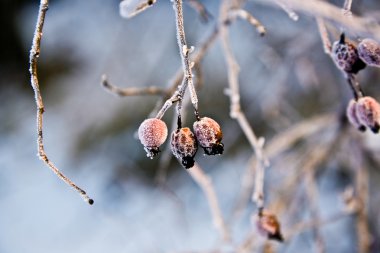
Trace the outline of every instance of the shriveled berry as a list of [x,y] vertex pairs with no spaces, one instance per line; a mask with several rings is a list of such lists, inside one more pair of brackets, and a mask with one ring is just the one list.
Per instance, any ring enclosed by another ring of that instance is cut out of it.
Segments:
[[362,69],[364,69],[366,65],[359,57],[358,52],[355,45],[349,42],[345,41],[345,37],[344,34],[342,34],[339,41],[335,41],[333,44],[331,54],[333,60],[338,68],[346,72],[346,73],[355,74]]
[[380,105],[374,98],[367,96],[365,97],[359,98],[356,108],[357,112],[356,113],[358,118],[362,125],[363,125],[371,129],[373,133],[378,133],[380,129]]
[[166,124],[162,120],[155,118],[150,118],[142,122],[138,130],[138,135],[140,140],[143,145],[148,157],[152,158],[160,152],[159,148],[165,141],[167,137],[168,131]]
[[358,54],[362,61],[371,66],[373,66],[380,67],[380,46],[378,42],[372,39],[363,39],[358,45]]
[[193,167],[194,163],[194,157],[197,151],[198,146],[194,135],[188,127],[184,127],[186,128],[182,128],[178,129],[172,133],[171,140],[171,148],[173,153],[176,158],[181,160],[182,165],[187,169]]
[[256,223],[257,228],[259,233],[264,236],[270,239],[281,241],[283,241],[283,237],[281,231],[281,227],[279,222],[276,216],[268,211],[264,210],[260,212],[257,218]]
[[351,99],[347,107],[346,111],[346,115],[349,121],[354,127],[363,132],[367,129],[366,128],[360,121],[357,115],[357,102],[353,99]]
[[193,123],[193,127],[195,135],[201,147],[203,147],[205,154],[210,155],[222,154],[224,150],[224,145],[221,143],[223,135],[219,124],[214,120],[208,117],[204,117],[197,121]]

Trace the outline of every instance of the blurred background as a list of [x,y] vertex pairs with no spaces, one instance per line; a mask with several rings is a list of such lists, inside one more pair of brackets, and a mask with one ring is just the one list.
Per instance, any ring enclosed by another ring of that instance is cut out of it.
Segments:
[[[44,115],[44,137],[46,152],[59,169],[86,191],[96,201],[92,207],[84,203],[77,194],[57,178],[37,157],[36,132],[36,108],[28,70],[28,59],[39,3],[25,0],[3,0],[0,4],[2,28],[0,76],[0,252],[8,253],[25,252],[305,252],[380,252],[379,136],[368,132],[360,133],[345,123],[344,111],[351,94],[343,76],[324,52],[314,18],[301,13],[298,22],[293,22],[283,10],[251,1],[244,8],[259,19],[267,29],[267,36],[261,37],[246,21],[238,20],[230,26],[230,36],[233,50],[240,65],[240,83],[242,108],[257,135],[264,137],[271,166],[266,170],[265,190],[267,207],[279,217],[286,242],[282,243],[267,241],[257,233],[249,218],[257,209],[250,200],[253,151],[237,123],[229,117],[229,99],[224,92],[228,85],[226,66],[220,42],[215,42],[200,64],[204,81],[198,90],[201,115],[212,117],[220,123],[224,132],[225,153],[221,156],[205,157],[199,149],[196,160],[212,179],[223,215],[231,231],[233,243],[223,243],[213,224],[207,201],[202,191],[180,164],[164,151],[155,160],[148,159],[136,135],[139,124],[152,112],[160,96],[117,97],[104,90],[100,85],[102,74],[106,74],[112,83],[122,87],[168,86],[181,64],[175,34],[175,17],[170,1],[159,1],[150,9],[128,21],[119,16],[119,1],[81,0],[51,1],[47,14],[38,66],[38,74],[46,111]],[[184,6],[187,42],[197,48],[211,34],[218,20],[220,1],[202,1],[213,18],[204,23],[196,11],[188,5]],[[380,69],[367,68],[357,76],[366,93],[380,99]],[[380,19],[380,2],[376,0],[354,0],[353,13],[360,16],[368,16],[378,23]],[[174,114],[171,108],[162,119],[171,127]],[[185,125],[192,126],[192,109],[188,107]],[[340,26],[332,24],[332,38],[338,38]],[[236,250],[248,240],[250,247],[245,251]],[[347,31],[348,37],[355,41],[358,36]],[[159,160],[164,157],[170,157],[169,164]],[[344,1],[330,1],[341,7]],[[312,171],[310,177],[303,170]]]

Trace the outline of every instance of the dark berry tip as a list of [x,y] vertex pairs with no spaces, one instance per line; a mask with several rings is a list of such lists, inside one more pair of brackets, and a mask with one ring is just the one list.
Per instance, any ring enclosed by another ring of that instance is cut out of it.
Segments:
[[94,200],[93,199],[89,199],[88,202],[91,206],[92,205],[94,204]]
[[379,133],[380,127],[380,125],[376,123],[373,127],[371,127],[372,132],[376,134]]
[[358,130],[362,132],[365,132],[366,131],[366,127],[364,125],[360,125],[362,126],[359,126]]
[[146,150],[147,156],[148,157],[152,159],[160,153],[160,151],[158,147],[144,147],[145,152]]
[[182,160],[182,165],[187,169],[191,168],[192,167],[193,167],[195,162],[193,157],[183,157]]
[[213,145],[211,146],[213,147],[204,147],[205,154],[208,155],[219,155],[223,154],[224,148],[224,147],[223,143],[218,143]]
[[344,32],[342,33],[341,33],[340,37],[339,44],[345,44],[345,36]]
[[274,234],[268,234],[268,239],[272,240],[276,240],[280,242],[283,242],[284,240],[284,239],[281,233],[278,232]]

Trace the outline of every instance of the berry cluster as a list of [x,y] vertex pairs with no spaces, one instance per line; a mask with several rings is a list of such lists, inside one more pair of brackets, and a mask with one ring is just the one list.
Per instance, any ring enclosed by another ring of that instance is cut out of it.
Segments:
[[355,45],[345,40],[345,35],[342,33],[339,41],[334,42],[332,48],[332,57],[337,67],[343,71],[350,74],[355,74],[366,67],[366,65],[359,56],[358,51]]
[[359,98],[356,102],[353,98],[349,103],[346,114],[348,119],[351,124],[361,131],[365,131],[367,127],[374,133],[378,133],[380,129],[380,105],[374,98],[367,96]]
[[346,41],[344,32],[342,33],[339,40],[334,42],[332,48],[331,52],[331,56],[337,67],[348,74],[357,74],[360,70],[364,69],[367,65],[371,66],[380,67],[380,45],[376,41],[367,38],[362,40],[357,47],[351,42]]
[[369,96],[364,96],[359,84],[355,80],[355,74],[356,74],[367,66],[371,66],[380,67],[380,46],[376,41],[367,38],[362,40],[357,47],[351,42],[346,41],[344,33],[342,33],[339,40],[334,43],[332,47],[331,56],[337,67],[347,74],[347,79],[354,93],[355,99],[352,99],[347,106],[346,115],[349,121],[354,127],[363,132],[368,128],[374,133],[378,133],[380,129],[380,104],[373,98]]
[[[180,120],[179,121],[178,128],[171,134],[171,149],[174,156],[181,161],[182,165],[187,169],[192,167],[194,164],[194,158],[198,149],[198,143],[204,150],[206,155],[213,155],[222,154],[224,150],[223,142],[221,143],[223,135],[219,124],[214,120],[208,117],[201,118],[197,118],[197,121],[193,125],[194,134],[188,127],[181,127]],[[141,124],[138,131],[139,139],[143,145],[148,157],[152,158],[160,152],[159,148],[165,141],[167,137],[167,125],[160,119],[152,118],[144,120]]]

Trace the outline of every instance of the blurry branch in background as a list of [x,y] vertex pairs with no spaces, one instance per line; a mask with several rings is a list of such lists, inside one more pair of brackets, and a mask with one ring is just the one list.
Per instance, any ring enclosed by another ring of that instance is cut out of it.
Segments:
[[318,28],[319,33],[323,44],[324,52],[328,55],[330,56],[332,47],[331,42],[329,38],[328,32],[325,24],[323,18],[321,18],[317,17],[316,20]]
[[357,210],[356,225],[357,233],[358,247],[357,252],[364,253],[370,252],[370,248],[372,243],[372,237],[369,228],[368,208],[369,194],[369,173],[367,168],[365,168],[365,164],[363,154],[364,153],[363,148],[357,140],[353,139],[352,143],[349,146],[351,154],[351,161],[352,169],[355,174],[355,179],[354,186],[355,192],[353,192],[353,198],[356,198],[357,205],[356,206]]
[[344,15],[349,16],[353,15],[352,14],[351,9],[352,4],[352,0],[345,0],[343,7],[343,11],[342,9]]
[[290,7],[289,9],[289,6],[285,3],[279,0],[275,0],[275,3],[287,13],[289,17],[290,18],[294,21],[298,21],[299,17]]
[[264,207],[264,193],[263,189],[264,173],[265,167],[269,167],[269,162],[265,156],[262,149],[263,147],[263,141],[261,141],[257,138],[244,113],[241,109],[240,101],[239,82],[239,67],[231,48],[229,38],[229,30],[227,25],[229,20],[231,10],[235,10],[239,8],[240,2],[224,0],[221,4],[219,17],[220,19],[221,41],[224,55],[227,66],[229,88],[225,91],[230,98],[230,116],[238,122],[241,128],[252,147],[257,157],[256,176],[256,188],[254,192],[254,200],[260,213]]
[[206,197],[210,208],[213,220],[214,225],[219,231],[224,241],[229,241],[231,238],[230,234],[225,222],[218,202],[219,202],[216,194],[211,180],[204,172],[196,162],[195,164],[191,169],[187,170],[196,183],[200,186]]
[[115,94],[119,96],[129,96],[150,95],[163,95],[167,92],[165,90],[159,87],[155,86],[145,87],[139,88],[135,87],[125,88],[121,88],[114,85],[109,82],[106,75],[102,75],[102,84],[104,88],[113,94]]
[[86,202],[91,205],[95,202],[90,198],[89,198],[85,191],[80,188],[73,182],[62,173],[60,171],[49,159],[44,149],[43,138],[43,114],[45,110],[39,86],[39,82],[37,74],[37,60],[40,54],[40,45],[42,37],[42,32],[46,13],[48,9],[48,0],[41,0],[39,10],[36,26],[33,38],[32,46],[30,52],[30,64],[31,84],[33,88],[35,95],[35,99],[37,107],[37,133],[38,155],[41,160],[62,180],[67,184],[78,192]]
[[249,13],[246,11],[242,9],[232,9],[229,11],[229,15],[228,20],[230,21],[238,17],[245,20],[251,24],[252,26],[256,27],[257,31],[260,35],[260,36],[264,36],[266,34],[266,30],[264,26],[255,18]]
[[156,1],[157,0],[124,0],[119,4],[120,15],[125,18],[129,18],[133,17],[138,14],[142,12],[153,5]]
[[294,10],[316,17],[320,17],[326,20],[332,21],[337,23],[349,31],[353,33],[361,34],[363,36],[369,36],[369,35],[375,39],[380,40],[380,25],[373,22],[369,19],[364,17],[359,17],[355,15],[350,16],[342,15],[342,10],[343,9],[324,1],[311,0],[307,1],[301,0],[274,0],[270,1],[266,0],[255,0],[262,4],[269,5],[277,5],[278,3],[282,3]]
[[200,14],[198,15],[200,16],[202,21],[206,23],[207,22],[212,18],[212,16],[205,7],[199,0],[186,0],[186,4],[187,3]]

